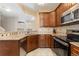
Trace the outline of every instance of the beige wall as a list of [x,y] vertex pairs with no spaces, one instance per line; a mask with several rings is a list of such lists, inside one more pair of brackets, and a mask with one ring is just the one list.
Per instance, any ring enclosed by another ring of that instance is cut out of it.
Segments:
[[31,15],[36,16],[36,12],[34,11],[30,8],[25,5],[18,3],[17,5],[26,13]]
[[38,30],[39,26],[39,17],[38,12],[33,11],[33,10],[25,5],[18,3],[20,4],[16,4],[24,11],[24,13],[32,15],[35,17],[35,23],[33,25],[35,26],[31,27],[37,30]]
[[6,31],[16,31],[17,29],[17,24],[18,18],[14,17],[10,17],[2,16],[1,21],[1,25],[5,30]]

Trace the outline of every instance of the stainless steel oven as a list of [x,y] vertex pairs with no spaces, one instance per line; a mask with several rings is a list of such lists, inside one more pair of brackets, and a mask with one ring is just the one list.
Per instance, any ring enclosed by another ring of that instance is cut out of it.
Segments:
[[66,42],[60,39],[61,38],[54,37],[54,52],[59,56],[69,56],[69,43]]
[[70,42],[79,42],[79,30],[75,30],[74,28],[74,30],[70,29],[68,30],[67,31],[67,36],[55,36],[54,39],[54,49],[53,49],[58,56],[70,56]]

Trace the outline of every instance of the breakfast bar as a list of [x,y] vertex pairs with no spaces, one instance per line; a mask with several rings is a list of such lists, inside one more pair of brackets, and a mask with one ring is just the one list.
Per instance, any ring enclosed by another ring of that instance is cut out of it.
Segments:
[[[26,39],[27,35],[18,35],[14,36],[7,36],[3,37],[5,36],[0,37],[0,56],[20,56],[20,50],[21,44],[20,43]],[[22,41],[21,42],[21,40],[22,40]]]

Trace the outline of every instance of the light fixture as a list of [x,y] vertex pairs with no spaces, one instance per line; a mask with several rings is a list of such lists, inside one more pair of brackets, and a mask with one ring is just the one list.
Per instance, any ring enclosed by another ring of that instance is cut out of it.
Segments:
[[8,8],[4,9],[8,12],[10,12],[12,10]]
[[33,18],[30,20],[34,21],[35,19],[35,17],[31,17]]
[[46,3],[38,3],[38,5],[44,5]]

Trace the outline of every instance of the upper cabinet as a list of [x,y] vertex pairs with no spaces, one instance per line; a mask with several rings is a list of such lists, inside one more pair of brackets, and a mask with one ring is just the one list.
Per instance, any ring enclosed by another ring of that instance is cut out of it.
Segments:
[[48,27],[49,26],[49,22],[50,16],[49,18],[49,13],[39,13],[40,22],[40,26],[43,27]]
[[39,14],[40,22],[40,26],[43,27],[54,27],[62,25],[61,24],[61,18],[62,14],[76,4],[74,3],[62,3],[56,8],[57,9],[51,12],[40,12]]
[[55,11],[56,13],[56,26],[60,26],[61,24],[61,17],[63,13],[69,9],[74,5],[76,4],[74,3],[62,3],[62,5],[61,3]]
[[50,12],[50,25],[51,27],[55,27],[56,25],[56,19],[54,18],[56,18],[54,10],[53,12]]
[[43,13],[45,12],[41,13],[43,12],[39,13],[40,22],[40,26],[43,27],[51,27],[55,26],[55,12],[50,12],[52,13],[48,12]]

